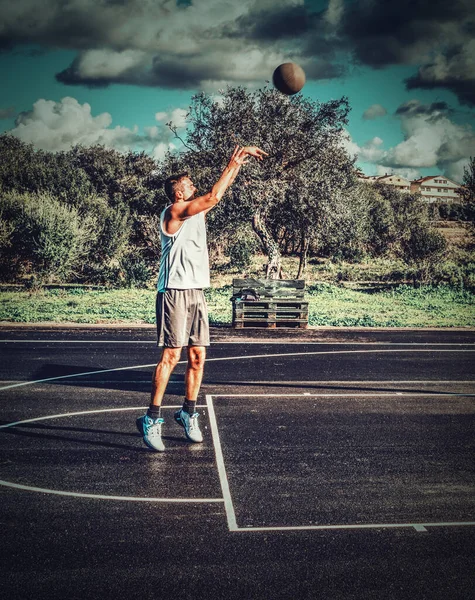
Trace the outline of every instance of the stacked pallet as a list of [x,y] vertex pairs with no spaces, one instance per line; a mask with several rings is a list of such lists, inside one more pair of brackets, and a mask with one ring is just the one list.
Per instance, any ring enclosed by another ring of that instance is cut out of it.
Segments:
[[[233,326],[236,328],[253,327],[270,328],[285,327],[306,328],[308,323],[308,302],[303,300],[305,284],[304,280],[279,280],[257,279],[233,279]],[[241,298],[244,290],[254,290],[259,295],[259,300],[248,300]]]

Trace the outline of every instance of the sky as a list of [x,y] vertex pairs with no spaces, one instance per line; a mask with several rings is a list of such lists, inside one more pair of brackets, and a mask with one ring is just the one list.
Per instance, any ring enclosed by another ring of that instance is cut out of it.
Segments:
[[357,166],[368,175],[396,173],[411,179],[440,173],[459,183],[470,157],[475,156],[475,2],[471,0],[41,0],[0,0],[0,132],[7,132],[40,149],[62,152],[79,143],[84,146],[100,144],[122,151],[143,151],[160,160],[168,149],[180,147],[166,123],[171,121],[182,130],[186,125],[185,117],[192,95],[202,89],[219,99],[219,91],[229,85],[241,85],[253,90],[270,84],[275,67],[284,62],[296,62],[306,71],[307,81],[301,93],[312,101],[323,101],[347,96],[351,107],[350,119],[342,142],[351,154],[357,155]]

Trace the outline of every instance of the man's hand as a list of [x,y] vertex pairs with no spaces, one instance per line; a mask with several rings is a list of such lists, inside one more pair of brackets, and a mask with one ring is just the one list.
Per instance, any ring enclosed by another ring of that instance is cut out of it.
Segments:
[[255,146],[248,146],[243,148],[244,151],[247,155],[255,157],[258,160],[263,160],[264,156],[268,156],[268,153]]
[[229,168],[238,169],[244,164],[246,164],[247,160],[247,156],[246,149],[237,145],[234,150],[233,154],[231,158],[228,166]]

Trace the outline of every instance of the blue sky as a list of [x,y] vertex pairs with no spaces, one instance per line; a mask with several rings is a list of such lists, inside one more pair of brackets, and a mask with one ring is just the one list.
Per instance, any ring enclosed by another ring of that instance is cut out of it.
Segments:
[[345,144],[350,152],[358,154],[358,165],[368,174],[395,172],[411,177],[441,173],[460,182],[469,157],[475,155],[475,2],[464,0],[445,1],[401,0],[397,3],[384,0],[335,0],[307,2],[303,0],[198,0],[177,2],[173,0],[43,0],[42,4],[32,0],[0,1],[0,76],[3,83],[0,93],[0,128],[40,148],[57,152],[78,143],[85,145],[99,143],[124,151],[130,148],[142,149],[159,159],[174,140],[164,123],[172,119],[180,126],[192,94],[202,89],[214,94],[227,84],[244,85],[252,89],[263,86],[279,63],[292,60],[302,65],[308,75],[303,94],[313,100],[323,101],[347,95],[352,109]]

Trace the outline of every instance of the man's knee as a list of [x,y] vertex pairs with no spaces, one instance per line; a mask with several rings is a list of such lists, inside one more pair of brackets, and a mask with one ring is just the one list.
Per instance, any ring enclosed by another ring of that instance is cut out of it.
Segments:
[[190,369],[197,370],[202,370],[204,367],[206,356],[206,348],[204,347],[193,346],[188,348],[188,364]]
[[181,354],[181,348],[164,348],[162,354],[159,364],[170,367],[175,367],[179,361]]

